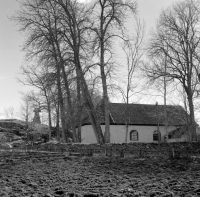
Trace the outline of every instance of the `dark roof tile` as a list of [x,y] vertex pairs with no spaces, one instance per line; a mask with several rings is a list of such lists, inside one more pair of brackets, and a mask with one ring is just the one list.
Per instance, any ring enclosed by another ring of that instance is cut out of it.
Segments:
[[[164,126],[165,122],[165,118],[164,111],[165,107],[164,105],[160,105],[156,106],[157,105],[143,104],[127,104],[129,105],[122,103],[111,103],[109,104],[110,116],[110,120],[111,124],[125,124],[128,119],[128,124],[137,125],[157,125],[158,123],[158,116],[159,118],[159,124]],[[167,105],[166,108],[168,125],[172,125],[176,126],[187,125],[187,119],[188,115],[182,107],[178,105]],[[105,124],[104,117],[104,106],[102,101],[97,107],[97,113],[98,119],[101,124]],[[89,119],[82,124],[90,124]]]
[[[165,107],[164,105],[160,105],[156,106],[157,105],[137,104],[132,104],[114,103],[110,103],[110,113],[111,113],[115,123],[119,124],[123,123],[124,124],[128,118],[128,120],[129,124],[146,125],[154,125],[158,124],[158,118],[159,120],[159,124],[164,126],[165,122],[165,116],[164,112]],[[168,124],[173,125],[185,125],[187,124],[186,117],[188,116],[184,109],[180,106],[172,105],[167,105],[166,107]]]

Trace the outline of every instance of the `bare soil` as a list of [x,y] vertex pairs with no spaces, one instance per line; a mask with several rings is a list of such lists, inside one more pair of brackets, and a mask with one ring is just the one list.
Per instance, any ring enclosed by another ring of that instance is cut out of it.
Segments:
[[101,156],[87,157],[72,157],[61,155],[54,155],[46,157],[38,157],[29,155],[26,157],[19,157],[15,156],[11,157],[0,157],[0,196],[5,197],[17,197],[22,196],[31,197],[51,197],[55,196],[60,197],[71,196],[125,196],[129,197],[133,196],[138,197],[146,196],[151,197],[158,196],[165,197],[176,196],[187,197],[200,195],[200,160],[184,159],[175,160],[163,159],[158,159],[154,158],[150,159],[138,159],[131,157],[119,158],[121,157],[105,157]]

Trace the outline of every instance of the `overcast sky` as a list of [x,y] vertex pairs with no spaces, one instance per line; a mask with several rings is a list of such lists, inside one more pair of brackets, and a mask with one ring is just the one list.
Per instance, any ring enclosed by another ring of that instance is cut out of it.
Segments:
[[[14,14],[15,10],[19,9],[19,3],[15,0],[0,0],[0,113],[3,113],[4,108],[9,108],[10,106],[14,107],[15,111],[18,111],[20,104],[20,91],[26,92],[31,87],[25,87],[21,84],[17,82],[17,77],[20,77],[19,72],[20,74],[20,66],[22,65],[24,53],[21,51],[21,47],[24,41],[24,37],[18,31],[19,26],[8,18]],[[148,34],[149,30],[155,27],[155,23],[162,9],[167,7],[173,3],[179,0],[138,0],[140,18],[145,21],[146,27],[146,34]]]

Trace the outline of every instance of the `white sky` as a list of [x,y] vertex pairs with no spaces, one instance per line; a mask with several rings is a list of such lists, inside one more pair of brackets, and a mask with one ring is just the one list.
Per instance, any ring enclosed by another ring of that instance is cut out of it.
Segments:
[[[0,0],[0,114],[5,110],[3,109],[13,106],[16,112],[19,108],[20,104],[20,91],[26,92],[25,91],[30,89],[30,87],[26,87],[19,83],[18,83],[16,78],[20,76],[20,66],[22,65],[24,53],[21,51],[21,47],[24,41],[24,37],[18,31],[18,25],[8,19],[14,12],[15,10],[19,8],[18,2],[15,0]],[[155,22],[159,15],[162,9],[167,7],[173,3],[179,0],[138,0],[140,18],[145,21],[146,27],[146,33],[148,34],[149,30],[155,26]],[[81,0],[79,1],[85,1]]]

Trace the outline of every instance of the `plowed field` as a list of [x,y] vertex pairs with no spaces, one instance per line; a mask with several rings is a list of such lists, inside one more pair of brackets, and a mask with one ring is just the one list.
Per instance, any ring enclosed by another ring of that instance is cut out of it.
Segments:
[[18,157],[0,158],[0,196],[11,197],[23,196],[32,197],[72,196],[136,196],[134,197],[145,196],[153,197],[158,196],[166,197],[175,196],[200,196],[200,161],[196,160],[172,160],[150,159],[138,159],[130,157],[121,158],[119,157],[83,157],[53,156],[54,155],[46,157]]

